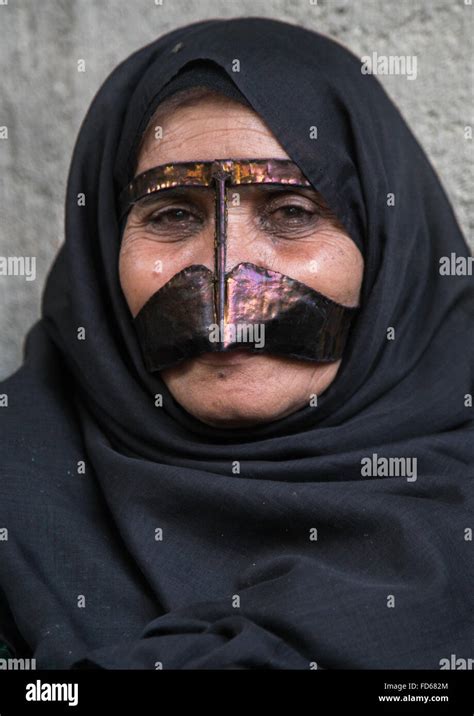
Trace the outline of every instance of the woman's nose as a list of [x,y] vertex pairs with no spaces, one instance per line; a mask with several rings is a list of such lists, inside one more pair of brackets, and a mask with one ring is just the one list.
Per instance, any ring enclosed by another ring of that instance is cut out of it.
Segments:
[[262,241],[261,235],[256,225],[252,209],[250,206],[241,205],[240,207],[229,206],[228,211],[228,215],[226,237],[226,271],[230,270],[236,265],[242,262],[249,262],[259,265],[264,265],[269,253],[269,247],[266,242]]
[[[262,266],[269,266],[274,253],[270,243],[264,239],[256,224],[254,209],[249,202],[243,203],[239,206],[235,206],[228,200],[225,244],[226,258],[225,264],[226,272],[231,270],[234,266],[242,262],[249,262]],[[205,228],[196,242],[192,244],[193,248],[193,255],[188,257],[191,263],[202,264],[215,272],[215,251],[216,227],[215,215],[211,214]]]

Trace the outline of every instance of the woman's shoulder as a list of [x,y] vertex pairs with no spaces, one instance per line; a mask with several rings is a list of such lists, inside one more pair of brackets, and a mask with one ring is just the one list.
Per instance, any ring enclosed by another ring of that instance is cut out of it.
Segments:
[[52,448],[59,442],[66,440],[73,441],[79,437],[77,414],[74,402],[74,383],[60,354],[48,337],[41,320],[30,329],[25,342],[24,361],[18,369],[0,382],[0,420],[2,440],[0,442],[0,465],[8,464],[10,458],[14,460],[33,448],[37,449],[46,443]]
[[41,494],[57,493],[68,478],[78,460],[83,460],[85,451],[79,417],[75,402],[74,383],[57,350],[35,326],[28,335],[27,344],[35,343],[35,350],[27,351],[23,364],[11,375],[0,383],[0,487],[3,498],[0,507],[0,525],[8,512],[11,520],[15,504],[18,510],[27,493],[31,502],[41,498]]
[[2,590],[0,588],[0,663],[11,658],[30,658],[32,654],[31,649],[20,633],[14,619]]

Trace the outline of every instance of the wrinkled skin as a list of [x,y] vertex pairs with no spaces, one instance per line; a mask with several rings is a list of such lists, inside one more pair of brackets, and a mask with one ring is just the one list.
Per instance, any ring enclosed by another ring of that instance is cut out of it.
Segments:
[[[278,190],[253,186],[229,188],[226,270],[243,261],[249,261],[296,278],[347,307],[358,305],[363,273],[363,258],[356,245],[329,211],[321,210],[322,197],[310,188]],[[162,371],[162,377],[174,398],[191,414],[207,424],[231,428],[273,421],[306,406],[312,396],[322,394],[336,378],[340,363],[318,364],[262,354],[252,354],[244,349],[228,354],[208,353]],[[212,190],[186,188],[181,195],[165,193],[149,207],[136,206],[129,214],[122,241],[119,264],[120,283],[131,312],[134,317],[150,296],[180,270],[192,264],[203,264],[214,270],[214,204]],[[157,140],[152,132],[141,146],[135,174],[163,163],[228,158],[289,158],[260,117],[249,108],[224,97],[210,95],[193,104],[180,106],[158,117],[163,137]],[[241,205],[233,205],[232,196],[238,190]]]

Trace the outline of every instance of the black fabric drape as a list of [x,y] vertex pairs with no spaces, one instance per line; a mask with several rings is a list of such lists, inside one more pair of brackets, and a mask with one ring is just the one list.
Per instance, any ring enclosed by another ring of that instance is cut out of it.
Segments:
[[[41,318],[26,336],[24,365],[0,385],[0,393],[8,395],[8,407],[1,408],[0,526],[9,532],[0,542],[0,585],[20,635],[30,647],[39,668],[209,668],[323,668],[439,668],[440,658],[472,656],[472,544],[465,531],[472,526],[473,410],[465,396],[473,393],[473,277],[440,275],[438,262],[445,254],[470,255],[440,183],[416,140],[374,77],[361,74],[359,61],[341,46],[306,29],[259,18],[203,21],[177,30],[136,52],[114,70],[96,95],[82,125],[74,151],[67,187],[65,241],[47,278]],[[117,273],[120,233],[116,196],[133,172],[137,144],[166,84],[183,68],[200,73],[204,60],[214,77],[221,67],[335,211],[365,255],[362,309],[352,332],[340,372],[319,403],[270,424],[232,431],[205,426],[174,401],[159,376],[146,373]],[[417,458],[417,481],[401,477],[362,477],[360,459],[372,456]],[[156,393],[163,394],[163,408],[154,407]],[[395,328],[395,340],[387,340],[387,328]],[[240,72],[232,72],[233,60],[240,59]],[[394,194],[395,206],[387,205],[387,194]]]

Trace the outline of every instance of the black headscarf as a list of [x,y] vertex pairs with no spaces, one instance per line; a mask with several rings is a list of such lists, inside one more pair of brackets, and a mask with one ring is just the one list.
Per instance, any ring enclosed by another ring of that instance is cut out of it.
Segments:
[[[108,668],[311,668],[439,668],[440,658],[468,657],[474,635],[470,615],[473,570],[468,528],[472,527],[473,413],[465,396],[473,393],[473,288],[470,276],[440,276],[439,259],[453,252],[465,258],[470,254],[436,174],[398,112],[374,78],[360,73],[360,62],[338,44],[307,30],[261,18],[204,21],[176,30],[134,54],[114,70],[95,97],[78,135],[68,182],[66,205],[66,239],[48,276],[40,319],[27,334],[24,365],[0,386],[9,406],[2,408],[0,528],[8,528],[8,539],[0,540],[0,582],[5,624],[3,637],[19,652],[27,644],[41,668],[99,665]],[[221,90],[233,83],[246,99],[335,212],[364,254],[365,263],[362,303],[338,376],[318,402],[272,423],[246,429],[213,428],[198,421],[174,401],[159,375],[146,372],[118,276],[120,229],[117,218],[117,193],[132,176],[139,140],[168,83],[183,68],[194,72],[192,84],[226,73]],[[361,459],[372,456],[417,458],[417,479],[361,476]],[[155,407],[155,394],[163,395],[163,407]],[[240,59],[240,71],[232,72],[233,59]],[[388,328],[395,328],[395,340],[387,340]]]

